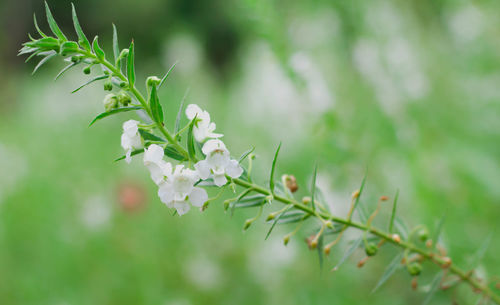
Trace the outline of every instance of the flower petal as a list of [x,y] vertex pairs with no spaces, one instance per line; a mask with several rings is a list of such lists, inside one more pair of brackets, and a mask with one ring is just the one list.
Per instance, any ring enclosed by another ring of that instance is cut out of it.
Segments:
[[222,150],[227,151],[225,144],[220,140],[218,139],[210,139],[212,140],[208,140],[203,146],[202,150],[203,154],[208,155],[211,153],[216,150]]
[[200,207],[208,200],[208,195],[205,189],[198,187],[193,188],[193,189],[189,195],[189,200],[193,206]]
[[175,201],[174,203],[174,207],[177,211],[177,213],[181,216],[187,213],[190,209],[190,205],[185,201]]
[[195,116],[199,115],[202,111],[202,110],[198,105],[194,104],[189,104],[186,109],[185,112],[186,115],[189,120],[192,120]]
[[159,196],[161,201],[171,208],[173,207],[173,202],[175,194],[173,186],[171,183],[164,182],[159,185],[158,196]]
[[225,185],[227,182],[227,180],[224,174],[217,174],[219,175],[214,175],[214,184],[220,187],[221,186]]
[[233,159],[229,161],[229,162],[225,169],[225,170],[227,174],[228,175],[233,178],[237,178],[240,177],[243,172],[243,168],[240,165],[236,160]]
[[151,144],[146,150],[145,148],[144,159],[144,164],[151,163],[158,163],[162,160],[164,155],[164,151],[162,147],[156,144]]
[[210,174],[210,167],[207,161],[206,160],[202,160],[195,164],[194,166],[197,171],[200,178],[204,180],[208,178]]

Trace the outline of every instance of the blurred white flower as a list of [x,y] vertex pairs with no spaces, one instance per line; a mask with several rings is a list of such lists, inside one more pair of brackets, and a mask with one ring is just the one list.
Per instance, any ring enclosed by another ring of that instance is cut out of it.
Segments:
[[189,104],[186,109],[186,115],[189,120],[193,120],[196,116],[197,120],[194,126],[193,130],[193,134],[197,142],[202,142],[209,138],[218,138],[224,136],[221,134],[213,133],[216,127],[216,123],[210,122],[210,116],[208,112],[201,109],[198,105],[194,104]]
[[194,206],[201,207],[208,199],[208,195],[206,191],[199,187],[195,187],[194,184],[199,180],[199,176],[197,172],[190,169],[184,168],[184,165],[177,165],[174,172],[164,172],[166,180],[161,182],[159,185],[159,189],[158,193],[160,200],[170,208],[175,208],[180,216],[186,213],[191,209],[189,203]]
[[123,133],[121,137],[121,145],[126,153],[126,162],[129,163],[131,162],[131,153],[134,148],[138,148],[142,145],[140,136],[138,130],[138,126],[139,122],[134,120],[129,120],[123,123]]
[[163,148],[157,144],[153,144],[145,149],[144,157],[143,161],[145,166],[149,169],[151,176],[152,180],[158,185],[165,181],[166,173],[171,174],[172,170],[172,164],[163,160],[164,152]]
[[233,178],[238,178],[244,172],[238,161],[230,158],[230,154],[225,145],[221,140],[213,139],[206,142],[201,151],[206,155],[206,159],[195,164],[195,167],[201,179],[207,179],[210,174],[213,174],[214,182],[217,186],[222,186],[226,184],[227,180],[225,174]]

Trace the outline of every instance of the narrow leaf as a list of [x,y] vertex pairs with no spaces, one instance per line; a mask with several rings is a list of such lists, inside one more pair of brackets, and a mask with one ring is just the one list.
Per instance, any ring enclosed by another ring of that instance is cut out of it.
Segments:
[[113,109],[111,110],[100,114],[93,119],[89,125],[89,127],[93,125],[96,121],[100,120],[108,116],[119,113],[131,111],[136,110],[138,110],[142,108],[138,106],[134,106],[132,107],[125,107]]
[[386,268],[380,279],[374,288],[371,292],[372,293],[373,293],[385,283],[394,273],[397,270],[402,266],[401,261],[403,257],[403,253],[401,252],[396,256]]
[[317,249],[318,256],[320,268],[321,270],[323,266],[324,257],[323,256],[324,235],[321,235],[318,240]]
[[113,28],[113,51],[115,63],[117,63],[118,58],[120,53],[119,44],[118,46],[118,41],[117,30],[115,25],[114,23],[112,24]]
[[176,65],[178,62],[176,61],[169,69],[167,72],[161,80],[159,86],[158,84],[158,88],[162,88],[161,87],[169,75],[170,73]]
[[[135,150],[131,152],[131,156],[134,156],[139,154],[144,153],[144,149],[139,149]],[[114,162],[120,161],[126,158],[125,154],[124,156],[122,156],[114,160]]]
[[424,300],[423,305],[425,305],[429,303],[433,297],[436,292],[438,288],[440,283],[443,276],[443,271],[440,271],[434,278],[430,284],[430,287],[426,297]]
[[127,59],[127,75],[129,83],[130,88],[133,88],[135,83],[135,77],[134,58],[134,43],[132,40],[130,47],[129,46],[129,51]]
[[311,191],[311,202],[313,211],[316,209],[315,202],[316,183],[317,170],[317,166],[316,164],[314,171],[312,182]]
[[252,148],[244,152],[240,157],[238,161],[240,163],[246,159],[248,155],[254,151],[255,149],[255,147],[252,147]]
[[150,97],[149,104],[151,111],[153,120],[158,123],[161,124],[163,123],[163,110],[161,105],[159,101],[159,98],[157,92],[157,87],[152,85]]
[[37,21],[35,13],[33,16],[34,20],[34,24],[37,31],[41,36],[45,38],[45,37],[49,37],[39,28]]
[[71,92],[72,93],[74,93],[78,91],[84,87],[96,81],[105,79],[109,77],[108,75],[102,75],[97,77],[96,77],[88,81],[82,85]]
[[[266,235],[265,240],[267,240],[271,233],[274,228],[283,215],[291,208],[294,206],[290,205],[286,210],[278,215],[279,216],[275,218],[275,221],[274,221]],[[279,146],[278,149],[279,151]]]
[[87,38],[82,29],[78,20],[75,7],[74,6],[72,2],[72,15],[74,27],[77,34],[79,40],[78,41],[79,45],[85,49],[85,50],[90,51],[91,49],[90,43]]
[[57,75],[54,80],[55,80],[55,81],[67,71],[73,67],[79,64],[79,62],[73,62],[75,63],[71,63],[61,70]]
[[104,60],[105,58],[105,54],[103,50],[99,45],[98,40],[98,36],[95,36],[95,37],[92,44],[92,48],[95,54],[100,60]]
[[46,1],[45,3],[46,13],[48,22],[51,29],[54,34],[62,41],[67,41],[67,39],[58,26],[53,16],[47,3]]
[[352,218],[352,215],[356,209],[358,204],[363,191],[365,185],[366,179],[367,174],[365,172],[365,174],[360,187],[359,189],[359,193],[356,199],[355,200],[353,209],[353,213],[351,215]]
[[275,155],[272,164],[272,166],[270,176],[270,190],[273,195],[274,193],[274,186],[275,188],[274,175],[275,169],[278,156],[281,146],[281,141],[275,153]]
[[492,240],[492,234],[490,233],[482,243],[481,245],[474,254],[471,258],[470,268],[472,269],[476,268],[484,257],[490,244]]
[[35,74],[38,69],[47,62],[51,59],[57,55],[58,54],[54,52],[54,53],[48,55],[41,60],[34,69],[32,73],[33,74]]
[[139,129],[139,132],[142,138],[147,141],[164,142],[166,142],[166,140],[151,133],[146,131],[143,129]]
[[264,195],[259,194],[257,195],[247,196],[233,203],[232,204],[234,208],[244,208],[261,206],[265,204],[266,203],[266,199]]
[[361,236],[351,244],[351,245],[344,253],[344,254],[340,260],[337,264],[333,269],[333,270],[337,270],[355,251],[361,245],[363,238],[362,236]]
[[196,153],[194,143],[194,137],[193,133],[194,123],[196,122],[197,118],[197,116],[196,115],[190,123],[188,131],[187,139],[187,143],[188,153],[191,160],[194,160],[195,158]]
[[179,152],[177,150],[173,145],[170,144],[166,146],[164,150],[165,155],[173,159],[181,161],[185,161],[186,160],[185,156],[184,156]]
[[394,199],[391,216],[389,226],[389,233],[391,233],[393,232],[394,220],[396,215],[397,203],[399,195],[399,188],[396,192]]

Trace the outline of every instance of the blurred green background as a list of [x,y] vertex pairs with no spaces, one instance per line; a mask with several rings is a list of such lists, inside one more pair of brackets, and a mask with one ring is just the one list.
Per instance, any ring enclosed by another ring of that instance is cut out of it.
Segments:
[[[346,213],[351,192],[358,188],[367,168],[367,191],[361,200],[370,211],[381,194],[391,197],[400,189],[399,214],[411,226],[424,222],[431,230],[443,215],[447,215],[441,241],[456,263],[466,267],[472,254],[491,233],[492,241],[479,270],[482,276],[500,275],[500,239],[497,234],[500,212],[500,6],[497,1],[405,1],[375,0],[293,1],[234,0],[194,1],[172,0],[110,1],[74,1],[87,36],[99,35],[102,46],[111,51],[112,22],[117,25],[121,47],[127,46],[132,38],[136,41],[137,69],[142,79],[151,74],[162,76],[175,61],[180,61],[160,93],[171,129],[180,101],[189,87],[188,101],[208,110],[235,157],[254,145],[257,153],[255,172],[259,181],[265,183],[277,142],[283,141],[278,173],[295,174],[300,185],[299,197],[307,194],[315,162],[319,165],[318,184],[331,208],[338,214]],[[242,233],[244,219],[254,216],[255,210],[238,211],[233,218],[223,212],[221,201],[202,213],[195,210],[182,217],[174,216],[159,200],[139,157],[129,165],[111,161],[123,154],[120,145],[121,123],[134,115],[124,114],[100,122],[88,129],[89,120],[102,111],[102,85],[94,85],[73,95],[69,93],[87,78],[77,69],[54,83],[53,78],[64,65],[59,59],[43,67],[34,77],[30,74],[35,64],[15,56],[28,32],[35,34],[31,13],[36,12],[42,28],[47,31],[42,1],[4,0],[0,4],[0,286],[0,304],[152,304],[173,305],[206,304],[421,304],[436,268],[425,264],[418,292],[411,291],[410,276],[401,270],[373,295],[369,293],[396,252],[392,247],[385,247],[359,271],[355,264],[364,257],[361,249],[335,273],[329,271],[341,257],[348,241],[333,249],[321,271],[316,253],[306,248],[307,229],[284,247],[280,238],[295,227],[278,227],[268,241],[263,240],[269,225],[261,223]],[[478,298],[465,285],[454,292],[439,292],[430,304],[471,304]],[[70,1],[50,0],[49,4],[64,33],[73,33]],[[390,207],[385,207],[377,223],[385,228]]]

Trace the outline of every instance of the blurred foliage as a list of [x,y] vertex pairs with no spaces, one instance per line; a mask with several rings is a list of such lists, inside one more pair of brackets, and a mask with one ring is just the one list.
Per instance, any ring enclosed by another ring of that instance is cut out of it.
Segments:
[[[318,166],[318,186],[337,213],[346,213],[351,192],[357,188],[367,169],[367,193],[361,202],[372,210],[379,195],[391,196],[400,189],[399,214],[412,225],[422,222],[433,228],[444,213],[446,217],[442,241],[458,264],[465,265],[476,248],[498,227],[500,196],[500,84],[499,3],[492,1],[259,1],[101,1],[75,1],[82,25],[90,37],[98,33],[103,46],[111,50],[111,21],[117,25],[122,48],[135,38],[138,75],[163,74],[176,59],[180,61],[160,95],[171,129],[178,106],[188,87],[187,103],[194,102],[209,110],[235,157],[254,145],[257,153],[255,172],[265,182],[277,142],[283,141],[277,173],[295,174],[299,183],[299,196],[307,195],[315,162]],[[222,205],[212,204],[204,214],[194,211],[181,218],[175,217],[158,200],[139,159],[130,166],[111,161],[122,154],[119,141],[121,123],[130,113],[100,122],[87,129],[88,123],[102,108],[103,89],[96,86],[73,95],[69,93],[86,79],[76,70],[54,83],[53,77],[62,64],[52,63],[31,77],[31,67],[15,56],[28,31],[33,33],[32,13],[44,16],[42,1],[10,0],[0,2],[0,69],[0,262],[0,304],[288,304],[420,304],[424,297],[411,290],[409,276],[400,271],[373,295],[369,293],[396,251],[385,247],[359,271],[355,262],[363,257],[361,251],[334,273],[327,272],[340,258],[347,243],[333,249],[320,273],[315,251],[308,251],[301,235],[283,247],[280,238],[293,227],[276,229],[269,241],[264,241],[266,225],[254,226],[246,233],[240,231],[244,220],[254,214],[241,212],[231,218],[223,213]],[[482,265],[489,275],[500,274],[500,239],[495,233]],[[49,1],[55,17],[65,32],[72,32],[69,1]],[[458,304],[474,302],[476,296],[465,287],[456,295],[440,291],[433,301],[436,305],[457,297]],[[426,265],[419,285],[423,289],[432,279],[436,270]]]

